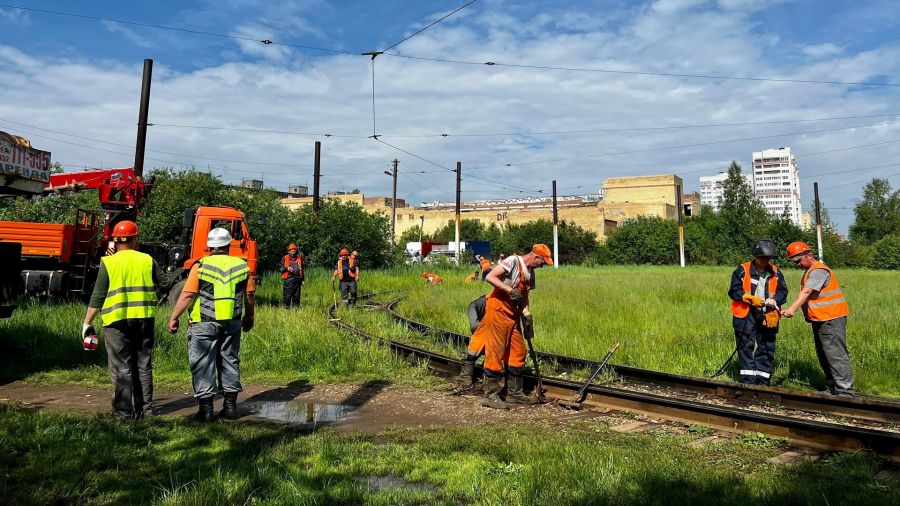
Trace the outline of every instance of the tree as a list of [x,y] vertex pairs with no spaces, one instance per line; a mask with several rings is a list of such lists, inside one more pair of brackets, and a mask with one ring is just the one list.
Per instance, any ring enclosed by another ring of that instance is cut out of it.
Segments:
[[100,209],[97,191],[85,191],[83,192],[71,192],[34,197],[17,197],[13,199],[0,200],[0,220],[9,221],[21,221],[41,223],[52,223],[69,224],[75,222],[75,214],[78,209]]
[[659,217],[642,216],[636,219],[625,220],[618,228],[609,235],[605,245],[613,262],[621,264],[667,264],[676,262],[678,245],[676,222]]
[[174,242],[180,239],[183,228],[183,219],[185,210],[202,206],[224,205],[225,185],[214,175],[194,170],[178,171],[162,168],[151,171],[150,176],[154,182],[148,198],[144,202],[138,214],[138,224],[141,230],[141,240],[151,242]]
[[854,209],[855,219],[849,230],[851,240],[860,244],[871,245],[890,234],[900,234],[900,189],[891,193],[891,187],[887,179],[875,178],[864,187],[863,199]]
[[763,206],[755,197],[752,189],[742,174],[741,167],[737,162],[733,161],[728,171],[728,176],[723,186],[724,196],[720,212],[719,248],[721,252],[720,260],[726,263],[735,263],[743,260],[755,241],[761,238],[770,219],[766,210]]
[[873,268],[888,269],[900,269],[900,234],[894,234],[885,236],[874,245],[874,252],[871,265]]

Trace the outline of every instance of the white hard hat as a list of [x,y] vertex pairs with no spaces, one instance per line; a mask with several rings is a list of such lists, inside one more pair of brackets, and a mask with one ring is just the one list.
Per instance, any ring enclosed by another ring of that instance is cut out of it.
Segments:
[[217,248],[226,246],[230,244],[232,240],[232,238],[228,230],[221,228],[214,228],[209,233],[207,239],[207,246],[211,248]]

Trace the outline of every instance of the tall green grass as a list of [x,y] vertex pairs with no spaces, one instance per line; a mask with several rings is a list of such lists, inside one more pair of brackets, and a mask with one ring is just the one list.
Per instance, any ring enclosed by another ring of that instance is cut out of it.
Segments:
[[[726,505],[767,504],[896,504],[900,499],[900,484],[879,484],[873,479],[880,462],[862,453],[833,455],[815,464],[771,466],[764,459],[784,451],[780,443],[755,436],[693,450],[685,444],[694,436],[656,432],[622,435],[607,430],[604,423],[586,422],[566,426],[566,431],[548,421],[522,425],[484,425],[462,428],[393,430],[375,435],[341,434],[327,430],[307,434],[275,426],[247,423],[194,424],[176,419],[154,419],[125,424],[106,418],[46,412],[31,413],[14,407],[0,407],[0,495],[7,504],[477,504],[493,505],[668,504]],[[389,477],[420,485],[414,488],[371,489],[366,480],[375,477]]]
[[[622,343],[612,363],[693,375],[708,375],[717,370],[735,347],[727,293],[732,267],[661,267],[622,267],[541,269],[538,274],[538,288],[530,296],[536,323],[535,347],[543,351],[599,360],[616,341]],[[859,390],[875,395],[900,396],[900,375],[896,372],[900,359],[900,320],[897,301],[900,272],[843,269],[836,272],[851,308],[848,327],[848,344]],[[484,282],[468,287],[461,282],[465,274],[461,271],[451,275],[443,275],[445,285],[419,290],[397,307],[401,313],[429,324],[466,334],[468,330],[466,307],[471,300],[490,289]],[[772,384],[800,388],[824,387],[824,377],[816,359],[810,326],[800,315],[791,320],[783,319],[777,343],[776,366]],[[785,271],[792,301],[802,274],[794,268]],[[734,363],[730,375],[737,377]]]

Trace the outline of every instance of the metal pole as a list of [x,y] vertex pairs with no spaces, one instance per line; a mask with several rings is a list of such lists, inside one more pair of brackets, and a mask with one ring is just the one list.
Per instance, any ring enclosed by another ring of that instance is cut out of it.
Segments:
[[814,181],[814,195],[815,205],[816,227],[818,254],[818,259],[824,263],[823,243],[822,236],[822,228],[819,196],[818,187],[818,183]]
[[421,255],[421,245],[423,236],[424,220],[424,215],[420,215],[420,230],[419,235],[420,253]]
[[399,162],[396,158],[393,161],[393,171],[392,175],[393,179],[392,207],[391,228],[391,243],[394,244],[395,240],[396,207],[397,191],[397,184],[398,166]]
[[148,121],[150,92],[151,88],[153,59],[144,59],[143,78],[140,102],[138,126],[135,153],[134,165],[133,169],[136,176],[141,177],[143,176],[145,150]]
[[459,260],[461,247],[460,246],[461,222],[461,162],[458,161],[456,171],[456,189],[455,212],[455,223],[456,259]]
[[677,210],[678,230],[680,265],[683,269],[686,265],[685,256],[684,227],[683,229],[683,206],[682,189],[681,185],[676,185],[676,200]]
[[553,253],[554,267],[558,269],[560,263],[558,245],[559,244],[558,237],[558,218],[557,195],[557,180],[552,180],[552,205],[553,227]]
[[316,141],[315,144],[314,165],[313,202],[313,215],[317,219],[320,205],[320,177],[321,145],[321,141]]

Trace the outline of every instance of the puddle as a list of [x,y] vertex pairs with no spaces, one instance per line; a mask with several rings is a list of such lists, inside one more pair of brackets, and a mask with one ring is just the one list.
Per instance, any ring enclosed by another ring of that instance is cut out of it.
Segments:
[[400,477],[392,476],[379,476],[377,477],[367,477],[362,481],[372,489],[377,490],[392,490],[396,489],[431,492],[438,492],[438,487],[427,483],[413,482],[409,482]]
[[250,416],[266,420],[313,428],[317,426],[338,422],[352,418],[355,414],[355,408],[351,406],[341,405],[320,404],[298,401],[261,401],[243,405],[250,412]]

